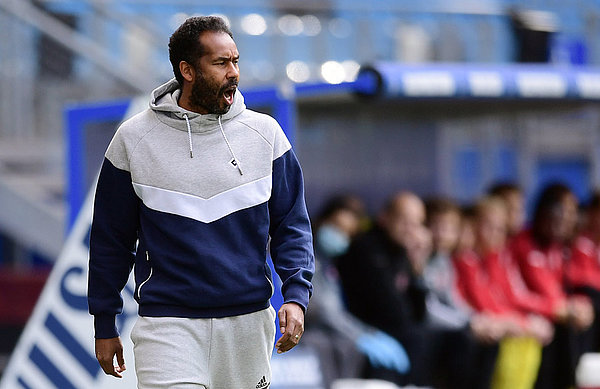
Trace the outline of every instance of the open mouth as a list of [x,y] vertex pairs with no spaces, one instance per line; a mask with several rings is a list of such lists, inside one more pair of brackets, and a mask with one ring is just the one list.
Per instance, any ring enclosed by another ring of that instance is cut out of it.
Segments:
[[236,86],[233,86],[226,88],[223,94],[223,95],[228,105],[232,105],[233,104],[234,96],[235,93],[237,88]]

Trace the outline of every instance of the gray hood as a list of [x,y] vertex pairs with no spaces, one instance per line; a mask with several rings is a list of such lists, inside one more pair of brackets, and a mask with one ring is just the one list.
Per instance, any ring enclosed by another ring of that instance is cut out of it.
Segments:
[[201,132],[219,129],[218,117],[224,123],[243,112],[246,108],[242,94],[239,90],[236,91],[233,103],[227,113],[223,115],[211,114],[201,114],[184,109],[178,105],[178,101],[181,91],[178,81],[174,78],[153,90],[151,94],[150,107],[157,115],[159,120],[172,127],[184,131],[188,131],[186,120],[186,115],[191,127],[191,132]]
[[238,169],[240,175],[244,175],[241,165],[241,161],[237,158],[225,133],[223,126],[227,122],[243,112],[246,108],[242,94],[237,90],[235,94],[233,103],[227,113],[223,115],[213,114],[201,114],[186,110],[178,105],[178,101],[181,91],[178,81],[174,78],[155,89],[151,94],[150,107],[157,115],[158,120],[171,127],[188,133],[189,149],[190,158],[194,157],[193,133],[208,133],[212,131],[220,131],[230,153],[232,158],[230,163]]

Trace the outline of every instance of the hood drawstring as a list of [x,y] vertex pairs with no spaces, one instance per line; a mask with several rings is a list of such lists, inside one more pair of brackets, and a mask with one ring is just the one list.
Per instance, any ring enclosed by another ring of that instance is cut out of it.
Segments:
[[190,158],[193,158],[193,146],[192,139],[191,128],[188,116],[187,114],[183,114],[184,119],[185,118],[187,126],[188,131],[189,147],[190,154]]
[[[225,141],[231,155],[233,159],[231,162],[238,170],[241,176],[243,172],[239,162],[234,153],[224,131],[221,121],[221,116],[218,116],[218,121],[220,130],[223,137]],[[189,148],[190,154],[190,158],[193,158],[193,148],[191,128],[190,122],[187,114],[183,114],[184,119],[185,117],[188,132]]]
[[226,143],[231,155],[233,159],[231,162],[235,166],[236,166],[241,176],[243,174],[239,161],[236,157],[227,138],[222,125],[221,120],[221,115],[218,116],[218,121],[221,132],[222,135]]

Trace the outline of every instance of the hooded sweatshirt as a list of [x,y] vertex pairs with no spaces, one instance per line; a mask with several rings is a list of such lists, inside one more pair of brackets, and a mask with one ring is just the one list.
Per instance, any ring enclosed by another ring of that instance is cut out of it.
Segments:
[[267,308],[273,292],[273,281],[267,261],[269,250],[276,270],[281,279],[284,302],[294,302],[306,309],[312,290],[311,280],[314,272],[314,261],[310,223],[305,204],[302,171],[289,142],[277,122],[269,116],[246,109],[241,93],[236,91],[232,105],[225,115],[194,113],[181,108],[177,102],[181,92],[177,80],[173,79],[152,92],[150,108],[124,122],[116,132],[106,152],[97,186],[90,242],[88,301],[90,313],[95,317],[95,338],[118,337],[114,316],[122,311],[121,292],[133,267],[135,278],[135,298],[139,304],[139,315],[159,317],[213,318],[244,314]]

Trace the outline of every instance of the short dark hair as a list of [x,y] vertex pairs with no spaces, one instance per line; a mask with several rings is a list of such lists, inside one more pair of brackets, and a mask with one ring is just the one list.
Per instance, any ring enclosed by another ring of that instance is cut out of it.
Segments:
[[222,18],[214,16],[201,16],[197,17],[189,17],[171,36],[169,42],[169,57],[175,77],[181,86],[183,86],[183,77],[179,69],[179,65],[181,61],[186,61],[195,67],[196,61],[203,55],[203,49],[199,39],[201,33],[208,31],[227,33],[233,40],[233,35],[225,22]]
[[587,208],[591,210],[600,210],[600,190],[594,190],[592,193],[588,203],[588,207]]
[[504,197],[508,194],[513,193],[521,193],[521,188],[516,184],[512,182],[506,181],[502,181],[504,182],[499,182],[492,185],[488,190],[488,195]]
[[328,199],[322,207],[318,217],[316,225],[319,226],[324,221],[333,216],[336,212],[344,210],[352,212],[357,218],[362,219],[366,217],[366,212],[365,207],[361,199],[357,195],[349,194],[339,194],[341,195],[336,195]]
[[538,196],[534,207],[531,232],[534,239],[543,246],[548,245],[548,238],[544,232],[548,224],[548,220],[554,207],[558,205],[568,196],[574,196],[574,194],[568,186],[561,182],[553,182],[544,187]]
[[426,225],[430,225],[434,217],[451,213],[456,213],[460,218],[461,214],[461,210],[459,206],[451,199],[446,197],[433,197],[426,199],[425,203],[426,215]]

